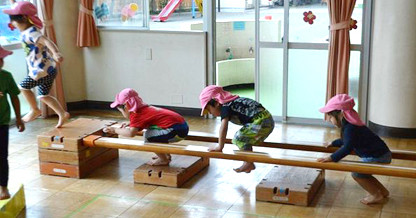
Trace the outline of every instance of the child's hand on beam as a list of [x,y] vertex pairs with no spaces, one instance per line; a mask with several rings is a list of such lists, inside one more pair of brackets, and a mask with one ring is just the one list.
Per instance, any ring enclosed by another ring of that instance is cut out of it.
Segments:
[[329,155],[328,157],[320,158],[317,159],[318,162],[332,162],[333,161],[331,157]]
[[113,134],[115,134],[115,130],[114,127],[105,127],[103,130],[104,133]]

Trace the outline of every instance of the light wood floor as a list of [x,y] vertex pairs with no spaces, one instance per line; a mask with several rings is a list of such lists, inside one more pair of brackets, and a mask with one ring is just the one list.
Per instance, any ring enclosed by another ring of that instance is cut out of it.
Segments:
[[[133,170],[150,159],[152,154],[148,153],[120,150],[120,158],[97,170],[86,179],[75,179],[40,175],[39,170],[37,141],[36,136],[40,133],[50,130],[56,123],[56,119],[38,119],[28,124],[25,133],[18,133],[14,127],[10,131],[9,159],[10,167],[9,187],[13,191],[22,183],[25,187],[27,209],[19,217],[86,217],[91,218],[100,217],[384,217],[416,217],[416,208],[413,203],[416,199],[416,180],[382,176],[377,176],[391,192],[391,197],[383,204],[368,206],[363,205],[358,201],[367,194],[356,184],[348,173],[333,171],[326,171],[326,181],[310,207],[305,207],[262,202],[257,202],[255,198],[255,187],[273,166],[265,164],[257,164],[257,169],[249,174],[237,174],[231,169],[240,165],[239,161],[212,159],[209,168],[200,173],[181,188],[171,188],[148,185],[133,184]],[[338,134],[336,129],[311,126],[277,124],[272,136],[274,140],[292,140],[310,142],[324,142],[337,138]],[[219,121],[215,119],[206,119],[194,117],[187,117],[191,130],[215,133],[219,128]],[[416,140],[400,139],[385,139],[390,148],[416,150]],[[117,113],[83,111],[72,114],[73,118],[82,117],[92,117],[114,119],[122,119]],[[416,167],[415,161],[399,161],[405,165]],[[239,126],[231,125],[229,131],[230,138]]]

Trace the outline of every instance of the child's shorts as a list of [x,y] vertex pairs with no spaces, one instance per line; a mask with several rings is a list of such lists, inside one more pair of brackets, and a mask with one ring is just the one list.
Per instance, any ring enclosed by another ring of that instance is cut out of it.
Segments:
[[[374,157],[367,157],[361,158],[361,161],[367,163],[381,163],[390,164],[392,160],[392,154],[390,151],[381,156],[376,158]],[[369,174],[364,174],[355,172],[351,172],[352,176],[358,178],[369,178],[373,175]]]
[[44,77],[39,79],[40,80],[35,80],[28,76],[20,83],[20,87],[24,89],[31,89],[37,86],[38,86],[38,96],[43,96],[48,95],[53,84],[55,78],[56,78],[57,73],[58,72],[54,71],[51,73]]
[[233,144],[237,145],[240,150],[251,150],[253,145],[258,145],[266,139],[273,130],[275,123],[272,116],[269,111],[265,110],[255,116],[252,123],[248,123],[243,126],[240,130],[236,132],[232,141]]
[[177,142],[183,140],[188,134],[189,130],[188,123],[184,122],[185,123],[172,125],[171,127],[164,129],[159,127],[155,125],[149,127],[144,134],[145,140],[147,142],[157,142],[168,143]]

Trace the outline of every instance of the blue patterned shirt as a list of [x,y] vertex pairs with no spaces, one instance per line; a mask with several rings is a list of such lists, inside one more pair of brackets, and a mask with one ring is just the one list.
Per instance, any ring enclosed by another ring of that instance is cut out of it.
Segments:
[[43,36],[41,32],[34,26],[33,26],[21,32],[22,45],[26,54],[26,60],[28,67],[29,71],[29,75],[32,79],[37,80],[50,74],[54,72],[56,67],[56,64],[49,51],[47,47],[39,44],[38,42],[39,38]]

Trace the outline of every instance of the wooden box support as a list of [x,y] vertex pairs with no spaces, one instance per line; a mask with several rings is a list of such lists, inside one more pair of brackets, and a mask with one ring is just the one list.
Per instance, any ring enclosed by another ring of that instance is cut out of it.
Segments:
[[74,178],[83,178],[94,171],[96,169],[100,167],[117,158],[118,158],[118,150],[114,149],[108,149],[107,151],[84,163],[79,165],[73,165],[62,163],[45,162],[41,161],[40,164],[40,170],[41,174],[48,175],[60,176]]
[[92,134],[97,134],[102,135],[102,128],[107,125],[111,125],[115,123],[114,121],[91,119],[81,118],[63,125],[64,127],[40,134],[38,138],[40,169],[41,174],[60,176],[75,178],[82,178],[86,176],[94,170],[104,165],[114,159],[118,158],[118,149],[102,148],[89,148],[83,145],[82,139],[86,136]]
[[256,187],[256,199],[260,201],[264,201],[307,206],[311,203],[314,197],[318,191],[325,178],[324,170],[319,169],[285,166],[275,166],[263,179]]
[[141,183],[173,187],[181,187],[184,183],[190,179],[199,172],[209,165],[209,158],[193,157],[190,156],[174,155],[170,164],[170,166],[152,166],[144,164],[134,170],[134,183]]

